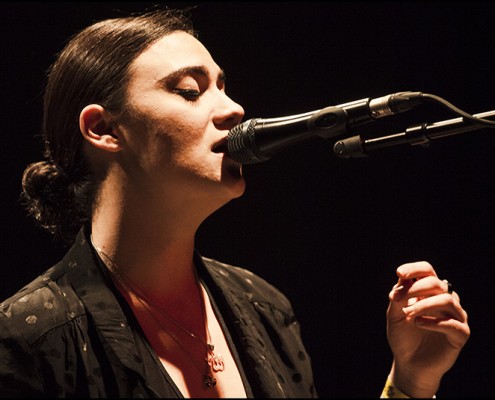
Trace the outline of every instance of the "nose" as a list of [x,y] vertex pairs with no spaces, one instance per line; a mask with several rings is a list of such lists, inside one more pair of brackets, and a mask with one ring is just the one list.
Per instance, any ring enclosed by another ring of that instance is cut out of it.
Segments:
[[221,92],[221,97],[220,104],[215,114],[213,121],[218,128],[219,129],[230,129],[239,124],[240,124],[245,114],[245,112],[242,106],[233,100],[223,92]]

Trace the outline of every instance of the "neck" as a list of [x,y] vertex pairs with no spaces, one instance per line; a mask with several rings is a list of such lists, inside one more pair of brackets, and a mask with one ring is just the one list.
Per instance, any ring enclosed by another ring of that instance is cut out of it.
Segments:
[[157,304],[164,303],[172,306],[178,303],[184,303],[183,299],[190,297],[190,293],[197,292],[194,262],[194,238],[164,238],[159,246],[154,238],[146,239],[146,235],[140,235],[131,229],[116,230],[102,229],[101,221],[96,221],[92,226],[92,237],[94,245],[100,248],[118,267],[120,272],[135,286],[139,288],[151,299]]
[[193,257],[196,231],[200,223],[199,219],[177,209],[172,209],[166,203],[160,207],[156,207],[151,204],[143,204],[143,198],[127,194],[122,188],[107,184],[102,187],[99,204],[92,217],[92,238],[94,243],[117,264],[124,275],[152,299],[159,296],[162,300],[167,299],[175,304],[186,298],[195,284]]

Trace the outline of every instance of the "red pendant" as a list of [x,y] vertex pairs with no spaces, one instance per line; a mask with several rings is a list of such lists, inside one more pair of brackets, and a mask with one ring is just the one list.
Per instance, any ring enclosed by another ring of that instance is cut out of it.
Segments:
[[211,352],[208,353],[208,361],[207,359],[208,364],[214,372],[220,372],[224,370],[224,361],[222,356],[221,355],[217,355],[211,351]]

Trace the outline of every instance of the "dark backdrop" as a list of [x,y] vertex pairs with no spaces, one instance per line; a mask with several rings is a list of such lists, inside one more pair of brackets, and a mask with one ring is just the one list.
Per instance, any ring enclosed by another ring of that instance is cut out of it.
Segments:
[[[402,263],[417,260],[430,260],[441,277],[451,280],[470,316],[472,336],[456,365],[445,378],[438,397],[491,397],[495,389],[493,377],[495,351],[492,330],[495,321],[491,283],[493,278],[494,166],[495,131],[485,129],[433,141],[431,146],[394,146],[359,159],[340,159],[333,154],[333,140],[312,140],[293,147],[265,162],[244,166],[248,186],[246,194],[213,215],[198,231],[198,247],[204,255],[249,268],[282,289],[292,301],[302,327],[302,334],[313,360],[316,381],[321,397],[378,397],[392,360],[385,337],[385,314],[388,292],[395,281],[395,268]],[[304,2],[201,2],[193,15],[201,38],[228,75],[228,94],[244,106],[247,118],[287,116],[367,97],[376,97],[407,90],[436,94],[471,114],[495,110],[493,66],[494,6],[489,2]],[[44,73],[68,37],[95,20],[144,9],[150,2],[2,2],[0,6],[1,45],[2,181],[2,223],[3,263],[0,282],[0,297],[5,298],[60,258],[65,251],[28,220],[18,201],[22,171],[28,163],[40,159],[39,131]],[[429,104],[358,129],[354,134],[370,135],[399,133],[412,124],[456,118],[444,108]],[[195,3],[168,3],[183,6]]]

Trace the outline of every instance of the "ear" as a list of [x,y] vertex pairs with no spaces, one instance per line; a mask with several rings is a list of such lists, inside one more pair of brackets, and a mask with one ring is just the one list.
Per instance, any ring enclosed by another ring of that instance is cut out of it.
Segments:
[[80,130],[84,138],[93,146],[102,150],[112,152],[116,152],[120,150],[118,138],[113,131],[108,119],[105,109],[101,106],[97,104],[89,104],[80,112],[79,122]]

